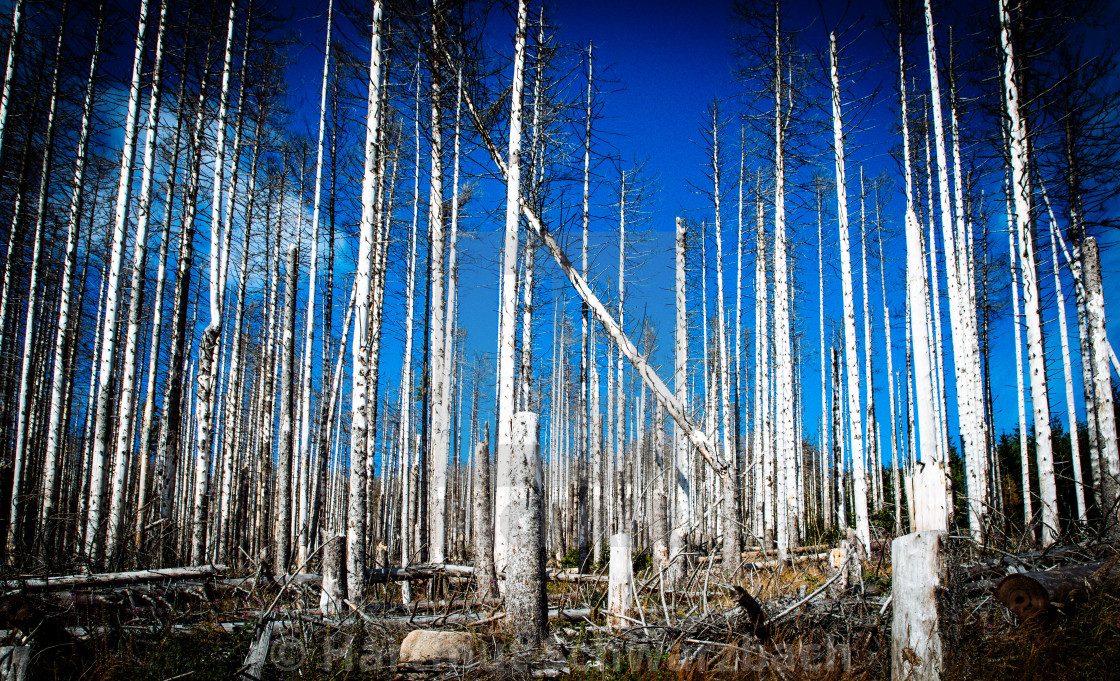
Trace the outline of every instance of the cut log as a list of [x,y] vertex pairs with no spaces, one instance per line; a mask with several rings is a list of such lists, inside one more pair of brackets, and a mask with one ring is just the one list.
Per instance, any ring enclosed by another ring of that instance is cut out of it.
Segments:
[[1108,569],[1099,564],[1063,567],[1051,571],[1018,573],[1005,576],[996,586],[995,597],[1025,621],[1040,616],[1044,618],[1052,617],[1062,608],[1080,599],[1094,583],[1111,575],[1120,574],[1120,569],[1115,567]]
[[31,646],[1,646],[0,651],[0,681],[25,681],[29,676],[31,656]]
[[168,580],[186,579],[222,575],[228,568],[223,565],[206,565],[195,567],[170,568],[157,570],[142,570],[127,572],[75,575],[52,577],[28,577],[0,582],[0,588],[7,590],[21,590],[25,591],[81,588],[95,586],[108,586]]

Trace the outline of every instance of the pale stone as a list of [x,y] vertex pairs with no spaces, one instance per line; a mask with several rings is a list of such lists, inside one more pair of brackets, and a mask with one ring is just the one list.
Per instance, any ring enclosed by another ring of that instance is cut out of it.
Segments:
[[398,662],[405,663],[419,663],[448,662],[458,664],[467,664],[474,658],[475,648],[473,637],[466,633],[428,630],[414,630],[407,635],[401,645]]

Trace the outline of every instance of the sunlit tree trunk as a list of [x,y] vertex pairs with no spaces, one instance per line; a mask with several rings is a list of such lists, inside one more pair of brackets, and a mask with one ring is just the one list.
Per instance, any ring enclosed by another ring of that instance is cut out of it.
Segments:
[[853,503],[855,512],[857,533],[865,551],[870,551],[870,531],[867,504],[867,491],[860,398],[860,381],[855,326],[854,295],[852,283],[844,151],[835,34],[830,36],[830,67],[832,90],[832,112],[837,201],[844,315],[844,332],[847,375],[848,404],[851,435],[851,455],[853,466]]
[[946,504],[947,464],[940,456],[929,340],[929,294],[922,248],[921,230],[914,207],[904,59],[901,34],[899,44],[901,115],[906,194],[905,232],[906,236],[907,317],[908,339],[907,347],[913,363],[907,383],[912,398],[909,402],[916,417],[909,420],[918,425],[911,435],[911,452],[921,456],[922,477],[908,485],[913,512],[911,516],[911,529],[933,529],[943,531],[949,526]]
[[867,423],[867,463],[872,480],[874,505],[878,507],[882,501],[882,489],[879,479],[882,467],[882,456],[879,442],[874,400],[874,383],[871,358],[872,354],[872,327],[869,303],[867,254],[866,250],[866,236],[865,189],[862,165],[860,171],[860,238],[861,260],[862,295],[864,323],[864,368],[866,380],[867,407],[866,411]]
[[[590,471],[592,433],[591,429],[589,367],[589,313],[587,303],[581,301],[581,331],[579,409],[580,431],[577,472],[578,479],[579,511],[578,566],[581,572],[586,572],[588,561],[588,545],[593,539],[598,543],[595,535],[591,535],[592,526],[589,514],[588,488]],[[593,45],[589,43],[587,56],[588,70],[583,167],[582,210],[581,274],[586,281],[588,275],[588,258],[590,207],[589,203],[593,68]]]
[[1111,512],[1114,517],[1120,513],[1115,507],[1120,477],[1120,454],[1117,449],[1117,432],[1109,362],[1110,348],[1106,333],[1103,286],[1098,246],[1094,237],[1084,237],[1082,244],[1082,262],[1086,292],[1087,322],[1091,350],[1090,359],[1093,369],[1096,417],[1100,449],[1101,497],[1105,504],[1113,505]]
[[[18,392],[16,437],[13,452],[11,501],[7,539],[7,553],[12,562],[19,559],[16,553],[21,527],[22,478],[26,459],[30,458],[30,448],[27,443],[31,418],[31,368],[33,356],[36,352],[34,338],[39,302],[39,283],[42,267],[42,256],[48,194],[49,196],[53,145],[58,98],[60,61],[63,43],[64,30],[60,27],[53,59],[46,132],[43,144],[43,151],[35,221],[33,232],[33,249],[28,291]],[[63,3],[62,16],[65,20],[67,4]]]
[[[330,67],[331,33],[333,18],[333,0],[328,1],[327,24],[320,94],[315,178],[314,182],[307,306],[304,336],[304,346],[300,381],[301,417],[299,443],[300,477],[300,516],[297,520],[299,530],[297,563],[301,565],[307,561],[311,538],[309,534],[310,516],[309,497],[311,457],[311,427],[312,419],[311,400],[312,362],[314,338],[319,234],[321,211],[325,120]],[[331,315],[329,309],[324,311],[324,317]],[[324,336],[323,343],[330,341]]]
[[276,526],[274,532],[275,543],[273,568],[276,574],[283,574],[288,570],[291,557],[291,529],[293,488],[290,483],[292,476],[294,442],[294,407],[295,325],[296,291],[298,275],[298,247],[291,243],[287,249],[285,297],[283,327],[281,381],[278,394],[280,399],[280,424],[276,474]]
[[[719,379],[723,432],[723,454],[726,461],[735,461],[736,449],[732,424],[737,418],[731,413],[730,390],[729,354],[726,330],[723,266],[723,246],[721,213],[719,135],[718,108],[712,111],[712,149],[713,189],[716,243],[717,249],[717,309],[719,364]],[[733,472],[725,482],[722,492],[723,542],[723,570],[728,579],[732,579],[739,565],[741,549],[739,529],[739,494],[737,473]]]
[[1017,248],[1022,268],[1029,368],[1032,406],[1034,414],[1035,453],[1038,470],[1042,511],[1042,543],[1047,546],[1055,540],[1059,531],[1057,496],[1052,449],[1048,391],[1046,378],[1040,308],[1039,289],[1032,228],[1031,197],[1027,167],[1028,157],[1025,123],[1021,118],[1012,44],[1009,12],[1006,0],[1000,0],[1001,47],[1003,54],[1003,85],[1006,111],[1008,116],[1008,141],[1011,170],[1011,192],[1013,197],[1018,238]]
[[886,262],[883,254],[882,239],[882,228],[878,232],[881,272],[883,318],[885,341],[885,353],[887,366],[890,414],[891,424],[891,452],[892,486],[895,508],[895,530],[896,536],[902,534],[902,503],[898,449],[899,445],[897,423],[897,411],[895,389],[895,377],[893,371],[893,350],[890,313],[887,303],[885,274]]
[[[679,425],[674,425],[674,448],[675,508],[672,531],[670,537],[670,558],[672,565],[669,575],[671,584],[681,584],[685,575],[685,565],[689,531],[691,522],[690,505],[691,481],[689,475],[689,461],[691,450],[686,436]],[[688,340],[686,252],[686,228],[683,220],[677,216],[675,238],[675,318],[674,385],[676,397],[681,405],[687,405],[688,365]]]
[[[775,2],[775,202],[774,265],[774,358],[777,370],[775,396],[775,435],[776,471],[779,481],[783,480],[795,457],[795,445],[793,441],[791,323],[791,308],[789,298],[789,268],[787,264],[788,239],[786,225],[785,186],[785,148],[784,135],[789,119],[789,110],[783,114],[782,105],[785,93],[782,84],[779,13]],[[779,491],[776,525],[779,560],[785,560],[792,543],[789,527],[791,519],[786,511],[789,499]]]
[[[430,90],[431,103],[429,132],[430,160],[428,220],[431,255],[430,284],[431,288],[430,305],[431,330],[429,336],[430,367],[429,372],[431,389],[430,412],[431,437],[428,451],[432,485],[428,517],[431,529],[429,559],[434,562],[443,562],[447,539],[446,521],[449,449],[449,409],[450,387],[445,374],[445,365],[448,361],[445,351],[445,329],[449,328],[444,292],[446,235],[443,211],[443,152],[441,88],[440,75],[437,68],[432,68]],[[433,17],[431,27],[432,52],[438,54],[440,47],[439,21],[437,3],[433,0]]]
[[369,358],[380,339],[367,338],[370,319],[370,295],[375,223],[374,206],[377,183],[377,144],[380,119],[381,67],[381,35],[382,1],[375,0],[373,7],[367,106],[365,150],[358,256],[356,266],[355,322],[352,350],[351,430],[350,449],[349,494],[347,518],[347,584],[349,600],[360,602],[364,597],[366,498],[366,460],[367,402],[376,396],[367,393]]
[[510,123],[506,185],[505,231],[502,264],[502,277],[499,342],[497,428],[496,471],[499,483],[495,500],[495,561],[498,572],[505,569],[509,536],[510,491],[508,485],[513,445],[511,432],[514,407],[516,270],[519,218],[521,212],[520,175],[522,120],[522,94],[524,78],[527,11],[525,0],[519,0],[511,90]]
[[[166,24],[166,2],[161,2],[159,26],[157,32],[154,64],[143,155],[143,167],[130,286],[131,294],[124,357],[124,365],[119,396],[118,429],[113,472],[111,482],[111,502],[107,538],[107,552],[110,559],[117,563],[126,510],[125,505],[134,435],[132,428],[135,418],[138,354],[143,310],[148,231],[150,226],[155,165],[155,147],[159,126],[164,29]],[[142,457],[147,458],[146,447],[142,452]]]
[[131,176],[135,153],[141,77],[148,16],[148,1],[141,0],[140,15],[136,37],[132,74],[124,130],[124,145],[122,150],[111,249],[101,350],[97,368],[97,402],[94,432],[94,444],[91,458],[88,514],[84,544],[84,554],[89,558],[99,562],[102,547],[98,540],[105,496],[106,456],[109,447],[112,392],[112,374],[116,359],[121,272],[129,201],[131,194]]
[[1068,432],[1070,437],[1072,467],[1075,487],[1074,491],[1078,517],[1081,522],[1087,522],[1087,509],[1085,499],[1085,487],[1081,462],[1078,423],[1074,400],[1072,368],[1071,367],[1065,299],[1062,288],[1058,257],[1058,233],[1053,212],[1047,199],[1050,223],[1052,266],[1059,325],[1067,415]]
[[92,115],[94,84],[99,62],[105,7],[103,2],[99,7],[86,87],[67,216],[67,234],[64,259],[59,286],[60,296],[52,360],[49,422],[43,464],[42,500],[40,509],[41,557],[49,561],[54,546],[55,508],[60,495],[59,485],[63,464],[64,413],[70,403],[65,389],[67,365],[65,358],[76,344],[70,339],[71,324],[71,300],[84,196],[84,184]]
[[7,116],[11,98],[11,94],[21,37],[21,25],[23,20],[24,0],[16,0],[13,7],[12,24],[9,37],[9,44],[5,72],[3,89],[0,93],[0,150],[2,150],[3,143],[5,136]]
[[[945,139],[931,3],[927,0],[925,4],[925,17],[931,87],[932,110],[938,174],[941,221],[953,348],[958,413],[964,442],[964,454],[968,491],[969,522],[975,537],[980,537],[986,513],[987,468],[986,464],[987,446],[982,413],[982,396],[980,391],[978,346],[976,340],[975,311],[970,292],[962,199],[957,199],[957,229],[954,228]],[[961,181],[958,151],[955,155],[956,197],[961,195]]]
[[217,388],[224,294],[221,267],[224,257],[224,233],[231,227],[223,224],[222,200],[225,157],[225,137],[227,125],[233,42],[236,13],[236,0],[231,0],[228,19],[215,147],[210,233],[210,321],[199,344],[198,388],[196,393],[197,431],[197,446],[191,526],[191,560],[194,565],[205,561],[207,528],[210,492],[210,469],[213,429],[213,392]]
[[827,482],[822,487],[822,512],[824,529],[832,528],[833,514],[831,499],[832,479],[828,471],[828,463],[831,459],[830,434],[832,429],[829,424],[830,419],[828,406],[826,381],[827,377],[826,363],[828,359],[825,350],[825,314],[823,254],[823,182],[819,182],[816,187],[818,266],[819,336],[821,413],[821,448],[824,455],[824,476]]

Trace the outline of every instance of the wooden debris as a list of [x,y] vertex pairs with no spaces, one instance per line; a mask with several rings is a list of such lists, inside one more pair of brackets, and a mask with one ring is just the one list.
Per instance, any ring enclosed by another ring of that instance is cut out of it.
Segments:
[[261,681],[263,677],[263,669],[268,656],[274,625],[273,621],[266,621],[257,637],[253,642],[245,659],[244,669],[240,673],[240,677],[252,681]]
[[8,590],[19,590],[23,591],[68,589],[98,586],[110,586],[167,580],[186,579],[222,575],[228,568],[223,565],[205,565],[207,566],[171,568],[156,570],[143,570],[124,572],[64,576],[54,577],[28,577],[0,582],[0,588]]
[[31,646],[20,645],[22,646],[0,646],[0,681],[26,681],[29,677],[31,665]]
[[1076,601],[1084,595],[1094,582],[1105,576],[1119,573],[1116,569],[1106,569],[1102,563],[1087,565],[1062,567],[1051,571],[1016,573],[1008,575],[997,584],[994,597],[1025,621],[1040,616],[1044,619],[1050,618],[1062,608]]

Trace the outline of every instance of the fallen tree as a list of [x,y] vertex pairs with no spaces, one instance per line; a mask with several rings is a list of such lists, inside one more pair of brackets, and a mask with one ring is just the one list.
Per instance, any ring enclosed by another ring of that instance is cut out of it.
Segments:
[[995,589],[995,598],[1005,605],[1024,621],[1039,617],[1047,619],[1084,597],[1093,586],[1108,577],[1120,575],[1120,568],[1114,565],[1108,566],[1102,563],[1063,567],[1048,571],[1017,573],[1008,575],[999,581]]
[[24,577],[0,582],[0,588],[7,590],[36,591],[80,588],[96,586],[112,586],[169,580],[175,580],[218,576],[226,573],[227,567],[223,565],[204,565],[206,566],[173,568],[124,572],[74,575],[51,577]]

